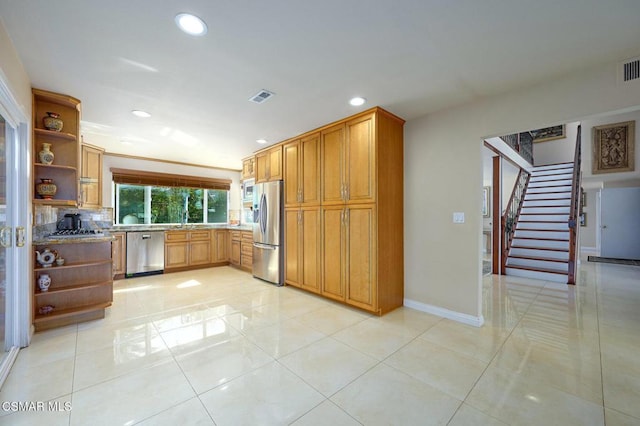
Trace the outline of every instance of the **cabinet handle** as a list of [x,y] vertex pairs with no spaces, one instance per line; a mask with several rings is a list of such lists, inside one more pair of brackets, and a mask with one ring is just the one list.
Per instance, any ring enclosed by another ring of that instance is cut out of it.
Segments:
[[23,247],[25,246],[26,234],[25,228],[21,226],[17,226],[19,227],[16,227],[16,246],[19,247]]
[[10,227],[5,226],[0,229],[0,245],[4,248],[10,248],[11,246],[12,232],[12,228]]

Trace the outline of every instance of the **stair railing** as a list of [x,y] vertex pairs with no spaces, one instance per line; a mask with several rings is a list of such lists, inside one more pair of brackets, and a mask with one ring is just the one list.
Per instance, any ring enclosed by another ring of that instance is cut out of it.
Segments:
[[574,159],[572,184],[571,203],[568,222],[570,240],[569,241],[568,284],[575,284],[576,259],[577,255],[577,223],[580,212],[581,172],[581,125],[578,125]]
[[506,275],[506,263],[518,219],[526,191],[530,178],[530,173],[526,170],[521,168],[517,178],[509,201],[501,219],[502,251],[501,274]]

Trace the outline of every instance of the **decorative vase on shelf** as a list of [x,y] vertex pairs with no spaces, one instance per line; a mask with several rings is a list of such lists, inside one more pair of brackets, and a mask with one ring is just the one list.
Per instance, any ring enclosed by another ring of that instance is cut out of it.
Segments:
[[46,112],[47,116],[43,118],[44,127],[48,130],[59,132],[63,129],[63,121],[59,118],[61,114],[53,112]]
[[51,165],[53,162],[54,158],[54,154],[50,149],[52,144],[48,143],[43,143],[42,145],[42,149],[39,153],[39,158],[41,163],[47,165]]
[[54,184],[52,179],[46,178],[41,178],[41,183],[36,185],[36,191],[39,196],[44,199],[52,199],[55,194],[56,194],[57,190],[57,186]]
[[41,291],[44,292],[48,291],[48,289],[51,284],[51,279],[49,275],[47,274],[43,274],[39,276],[38,281],[38,285]]

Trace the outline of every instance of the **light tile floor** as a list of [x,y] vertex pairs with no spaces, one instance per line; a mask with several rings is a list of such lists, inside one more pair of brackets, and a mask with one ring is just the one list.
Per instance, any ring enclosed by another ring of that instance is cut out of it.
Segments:
[[116,281],[113,303],[105,319],[36,334],[30,347],[22,350],[0,394],[1,401],[54,401],[60,411],[0,411],[0,425],[136,425],[395,425],[603,425],[640,425],[640,266],[582,263],[577,287],[514,277],[484,276],[483,306],[486,325],[476,328],[406,308],[378,318],[289,287],[278,288],[251,278],[249,274],[227,267]]

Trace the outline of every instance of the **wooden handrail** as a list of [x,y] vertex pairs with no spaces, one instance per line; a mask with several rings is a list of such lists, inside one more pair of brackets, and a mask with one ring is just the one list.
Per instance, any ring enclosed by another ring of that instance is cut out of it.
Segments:
[[[524,198],[530,179],[530,173],[526,170],[521,168],[515,183],[507,206],[501,218],[502,253],[501,260],[501,274],[506,275],[506,263],[515,230],[515,225],[520,214]],[[511,220],[509,223],[509,216],[511,216]]]
[[577,134],[574,158],[572,183],[571,204],[569,215],[568,224],[570,232],[569,251],[568,274],[568,284],[575,284],[576,259],[577,255],[577,222],[579,214],[579,208],[581,185],[581,175],[580,171],[581,165],[581,124],[577,129]]

